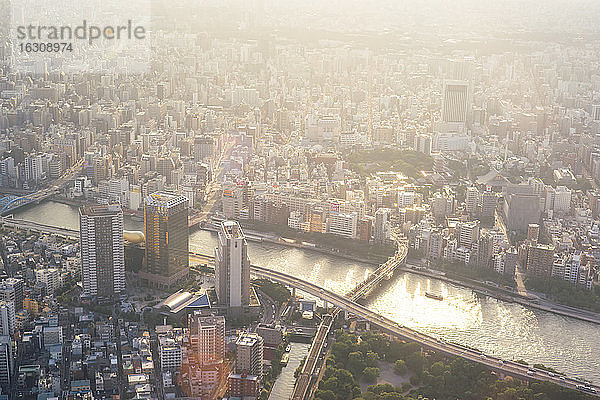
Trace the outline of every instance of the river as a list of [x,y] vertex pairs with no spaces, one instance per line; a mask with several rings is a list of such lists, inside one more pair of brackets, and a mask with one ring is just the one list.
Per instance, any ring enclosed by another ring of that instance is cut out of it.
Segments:
[[[381,314],[409,327],[430,335],[479,349],[488,354],[508,359],[523,359],[530,363],[541,363],[572,376],[600,382],[600,370],[597,365],[600,354],[600,325],[529,308],[519,305],[476,294],[467,288],[451,285],[441,281],[409,273],[398,273],[396,279],[386,283],[366,304]],[[346,292],[373,270],[373,266],[308,250],[288,247],[267,243],[250,242],[248,252],[253,264],[292,274],[340,293]],[[15,217],[70,228],[78,228],[78,209],[67,205],[51,202],[46,202],[17,213]],[[216,242],[216,234],[204,231],[196,231],[190,235],[190,249],[211,255]],[[141,229],[144,223],[125,218],[125,229]],[[423,295],[427,291],[443,294],[443,301],[428,298]]]

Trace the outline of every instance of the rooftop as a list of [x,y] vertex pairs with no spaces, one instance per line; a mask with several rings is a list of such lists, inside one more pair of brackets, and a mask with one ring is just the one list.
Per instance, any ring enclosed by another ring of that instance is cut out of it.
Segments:
[[165,207],[171,207],[180,204],[184,202],[187,203],[188,199],[184,196],[175,193],[165,192],[154,192],[145,197],[145,204],[150,205]]
[[242,239],[245,237],[243,232],[238,222],[234,221],[223,221],[221,225],[222,225],[222,230],[225,234],[227,238],[238,238]]
[[236,342],[237,346],[253,346],[260,340],[260,336],[258,334],[252,333],[245,333],[240,336]]
[[106,205],[94,204],[92,205],[88,205],[80,207],[79,210],[80,215],[83,215],[91,217],[110,216],[114,216],[122,213],[121,205],[117,204],[110,204]]

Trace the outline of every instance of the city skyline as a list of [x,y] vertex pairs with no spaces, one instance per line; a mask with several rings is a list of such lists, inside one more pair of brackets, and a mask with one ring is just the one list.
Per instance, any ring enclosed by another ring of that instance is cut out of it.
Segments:
[[0,0],[0,211],[0,400],[66,398],[279,400],[554,399],[591,400],[600,394],[600,185],[600,3],[592,0],[454,0],[328,0],[197,0],[38,4]]

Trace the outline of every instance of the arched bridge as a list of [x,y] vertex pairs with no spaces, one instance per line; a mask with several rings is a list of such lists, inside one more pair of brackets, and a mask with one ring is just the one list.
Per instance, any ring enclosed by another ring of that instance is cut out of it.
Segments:
[[34,200],[27,196],[21,196],[8,195],[0,199],[0,215],[4,215],[10,211],[30,203],[34,201]]
[[57,193],[58,193],[60,187],[80,173],[83,164],[83,160],[80,160],[69,169],[60,177],[54,181],[52,186],[40,190],[36,192],[21,196],[10,195],[0,198],[0,216],[4,216],[13,212],[19,208],[28,204],[39,202]]

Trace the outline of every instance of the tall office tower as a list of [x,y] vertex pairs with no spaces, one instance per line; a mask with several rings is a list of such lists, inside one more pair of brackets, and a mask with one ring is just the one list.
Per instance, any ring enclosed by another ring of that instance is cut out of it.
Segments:
[[237,352],[236,355],[236,369],[237,373],[242,374],[254,375],[260,378],[262,377],[263,367],[263,338],[255,333],[243,333],[238,339],[236,343]]
[[533,224],[533,223],[528,225],[527,236],[527,240],[533,243],[537,243],[539,236],[540,228],[539,224]]
[[507,230],[526,231],[530,223],[537,223],[539,222],[541,210],[540,205],[540,195],[515,193],[511,194],[505,195],[503,208],[506,219]]
[[241,228],[237,222],[233,221],[225,221],[221,223],[218,247],[215,248],[216,284],[216,290],[218,299],[220,304],[229,307],[241,307],[249,305],[250,297],[250,262],[247,253],[247,242]]
[[209,315],[204,317],[200,312],[188,316],[188,337],[186,341],[186,349],[178,377],[179,386],[187,396],[203,399],[215,399],[215,389],[223,382],[225,369],[223,362],[225,354],[225,318],[221,316]]
[[84,295],[88,297],[96,297],[106,299],[113,298],[125,290],[125,273],[123,231],[123,213],[120,205],[116,204],[98,205],[84,206],[79,208],[80,222],[81,268]]
[[481,217],[484,218],[490,219],[494,218],[497,205],[497,197],[495,193],[491,191],[484,191],[481,196]]
[[210,315],[206,316],[196,312],[188,317],[189,341],[190,348],[195,355],[197,362],[201,365],[208,365],[222,362],[225,355],[225,316]]
[[532,244],[527,248],[527,260],[526,264],[527,270],[527,275],[544,278],[548,278],[551,276],[554,259],[554,245]]
[[443,91],[442,116],[442,121],[447,124],[446,128],[452,131],[455,130],[464,130],[465,125],[467,122],[471,99],[469,82],[463,81],[448,80],[444,82]]
[[146,245],[146,264],[140,273],[140,278],[148,284],[152,286],[169,289],[178,282],[187,279],[189,272],[189,240],[188,217],[188,199],[180,195],[164,192],[156,192],[149,195],[145,198],[144,214]]
[[389,221],[391,210],[387,208],[379,208],[375,213],[374,236],[375,242],[382,243],[386,241],[390,238],[391,228],[390,221]]
[[0,300],[12,302],[16,313],[20,312],[23,308],[24,291],[23,290],[23,280],[19,278],[7,278],[0,283]]
[[465,208],[468,213],[472,215],[477,214],[478,206],[480,202],[480,193],[476,187],[471,186],[467,188],[465,200]]
[[15,316],[14,303],[5,301],[0,301],[0,335],[7,335],[11,336],[14,334],[15,326]]
[[213,157],[216,147],[215,140],[212,136],[208,135],[201,136],[194,137],[194,158],[198,161]]
[[457,223],[456,230],[456,234],[458,241],[459,246],[464,246],[470,248],[473,243],[478,241],[480,236],[480,223],[477,219],[473,221],[465,222],[461,222]]
[[4,335],[0,337],[0,385],[3,393],[10,393],[13,370],[13,358],[13,344],[9,335]]

